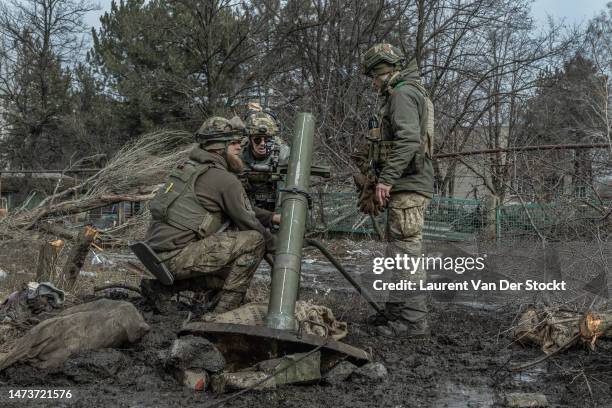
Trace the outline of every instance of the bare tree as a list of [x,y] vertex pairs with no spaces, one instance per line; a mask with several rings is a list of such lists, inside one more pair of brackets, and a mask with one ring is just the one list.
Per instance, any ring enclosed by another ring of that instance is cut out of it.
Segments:
[[0,5],[0,32],[2,48],[0,50],[0,95],[7,109],[8,132],[7,139],[3,143],[13,165],[42,166],[47,162],[52,162],[64,156],[64,151],[57,133],[61,113],[69,111],[69,93],[71,78],[66,65],[71,62],[82,48],[85,26],[82,19],[85,14],[95,8],[86,0],[10,0]]

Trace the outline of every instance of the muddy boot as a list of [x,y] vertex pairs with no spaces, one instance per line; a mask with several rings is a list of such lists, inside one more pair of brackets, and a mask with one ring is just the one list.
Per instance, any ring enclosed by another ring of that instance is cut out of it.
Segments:
[[426,319],[416,322],[409,322],[404,320],[388,321],[386,325],[377,326],[376,329],[378,335],[390,338],[401,338],[417,340],[424,340],[429,338],[431,333]]
[[389,303],[387,303],[384,310],[380,313],[376,313],[367,317],[366,320],[366,324],[373,327],[385,325],[391,320],[396,320],[397,316],[393,314],[394,311],[389,309]]
[[213,311],[214,314],[220,314],[240,307],[246,293],[224,290],[222,290],[220,296],[219,300]]
[[378,326],[385,325],[389,321],[388,317],[384,314],[383,314],[378,313],[371,315],[366,318],[366,324],[369,326]]
[[430,330],[427,319],[427,306],[425,296],[421,295],[408,299],[402,303],[386,303],[386,309],[388,314],[393,320],[389,321],[385,324],[376,327],[377,334],[387,337],[394,338],[405,338],[418,340],[430,337]]
[[165,313],[169,311],[172,296],[176,293],[171,286],[162,285],[157,279],[142,279],[140,284],[141,294],[153,307],[157,311],[161,313]]

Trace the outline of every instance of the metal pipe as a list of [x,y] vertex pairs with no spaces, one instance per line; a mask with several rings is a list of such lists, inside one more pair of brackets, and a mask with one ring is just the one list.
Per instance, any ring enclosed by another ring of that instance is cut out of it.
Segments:
[[447,153],[439,153],[434,155],[433,158],[436,159],[450,158],[476,155],[500,153],[533,151],[544,150],[576,150],[581,149],[604,148],[612,151],[612,144],[608,143],[590,143],[588,144],[570,144],[548,145],[533,145],[502,148],[489,149],[468,151]]
[[308,211],[309,197],[308,190],[309,186],[313,146],[314,126],[314,119],[311,113],[300,113],[297,117],[294,134],[294,138],[291,149],[286,181],[282,196],[282,219],[279,231],[272,275],[271,290],[266,321],[267,327],[284,330],[296,330],[295,307],[299,290],[302,248]]
[[372,299],[368,292],[362,290],[362,288],[344,268],[340,263],[319,241],[312,239],[306,239],[307,244],[314,247],[318,249],[347,280],[358,292],[370,305],[375,311],[381,315],[385,316],[386,314],[385,310],[378,305],[377,302]]
[[38,174],[49,173],[53,174],[72,173],[92,173],[97,172],[103,170],[103,168],[84,168],[82,169],[51,169],[33,170],[29,169],[23,170],[8,170],[3,169],[0,173],[9,174]]

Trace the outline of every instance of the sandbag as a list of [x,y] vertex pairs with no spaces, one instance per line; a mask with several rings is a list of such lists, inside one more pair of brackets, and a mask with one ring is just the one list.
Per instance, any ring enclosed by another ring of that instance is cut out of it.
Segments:
[[[331,309],[327,307],[313,304],[309,302],[301,301],[296,301],[296,319],[302,323],[303,329],[306,333],[321,336],[325,336],[325,330],[321,327],[309,322],[313,322],[321,324],[328,328],[329,334],[334,340],[340,340],[348,334],[347,323],[336,320]],[[208,315],[203,319],[208,322],[237,324],[250,325],[264,325],[267,312],[267,304],[263,303],[248,303],[236,309],[217,315]]]
[[513,330],[513,337],[515,341],[524,344],[533,344],[541,346],[543,352],[549,354],[564,346],[579,333],[579,314],[573,312],[546,310],[538,310],[530,308],[520,317],[518,326]]
[[25,362],[40,368],[49,368],[60,367],[73,354],[84,350],[116,347],[139,340],[149,329],[138,310],[129,302],[106,299],[101,299],[96,301],[75,306],[65,310],[58,316],[41,322],[24,335],[6,355],[0,358],[0,371],[17,362]]

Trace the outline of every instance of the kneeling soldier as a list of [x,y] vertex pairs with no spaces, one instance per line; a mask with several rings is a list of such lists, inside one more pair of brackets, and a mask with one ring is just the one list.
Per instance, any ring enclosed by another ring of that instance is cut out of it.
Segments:
[[[170,294],[181,290],[206,289],[219,289],[220,295],[213,313],[223,313],[241,305],[254,273],[266,251],[272,251],[273,242],[271,234],[257,217],[236,174],[242,172],[243,164],[239,156],[244,125],[238,117],[230,120],[219,117],[212,117],[203,124],[195,135],[197,143],[186,160],[179,162],[150,204],[152,220],[145,238],[146,242],[171,274],[175,283],[167,287],[155,280],[143,280],[143,294],[148,295]],[[231,231],[221,231],[223,225],[232,225]],[[264,222],[271,223],[271,217],[266,216]]]

